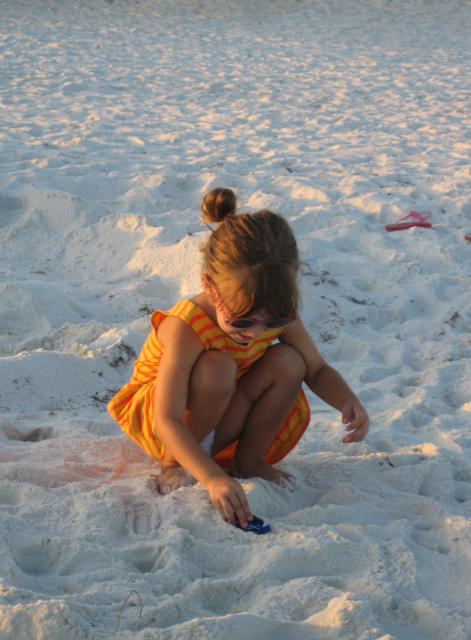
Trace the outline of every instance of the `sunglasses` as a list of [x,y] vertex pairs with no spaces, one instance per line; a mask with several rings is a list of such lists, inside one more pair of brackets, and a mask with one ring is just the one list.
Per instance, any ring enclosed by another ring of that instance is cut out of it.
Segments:
[[274,329],[284,327],[293,322],[291,317],[274,318],[262,321],[249,316],[241,316],[231,317],[227,315],[227,309],[224,305],[216,289],[213,286],[213,291],[216,301],[216,305],[224,316],[224,322],[233,328],[243,330],[255,326],[263,326],[267,329]]
[[261,325],[268,329],[274,329],[286,326],[293,320],[287,317],[285,318],[272,319],[261,321],[251,317],[243,316],[245,317],[238,317],[224,318],[225,322],[233,328],[238,329],[247,329],[251,327]]

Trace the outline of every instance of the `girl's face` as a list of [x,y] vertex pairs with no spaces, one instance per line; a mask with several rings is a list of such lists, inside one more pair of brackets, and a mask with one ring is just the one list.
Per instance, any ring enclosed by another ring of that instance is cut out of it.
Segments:
[[[259,337],[268,330],[264,324],[265,320],[268,320],[267,316],[261,313],[250,316],[250,320],[255,321],[250,326],[242,328],[234,327],[231,323],[232,317],[225,308],[216,305],[216,315],[218,324],[222,330],[238,343],[247,344]],[[245,320],[247,317],[245,316],[240,318]]]
[[268,330],[281,327],[287,325],[291,319],[285,318],[276,320],[268,316],[263,310],[250,316],[233,316],[230,311],[225,305],[214,286],[210,289],[211,296],[214,302],[217,322],[220,328],[234,340],[242,344],[247,344],[259,337]]

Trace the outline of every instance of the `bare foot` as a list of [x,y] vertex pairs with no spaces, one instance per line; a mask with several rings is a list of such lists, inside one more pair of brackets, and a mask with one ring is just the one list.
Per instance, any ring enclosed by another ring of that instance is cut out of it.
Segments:
[[157,493],[165,495],[179,488],[195,484],[195,481],[189,473],[179,465],[171,465],[169,466],[163,466],[161,472],[153,476]]
[[263,462],[233,462],[232,466],[229,471],[229,475],[240,478],[258,477],[280,484],[294,481],[293,476],[289,474]]

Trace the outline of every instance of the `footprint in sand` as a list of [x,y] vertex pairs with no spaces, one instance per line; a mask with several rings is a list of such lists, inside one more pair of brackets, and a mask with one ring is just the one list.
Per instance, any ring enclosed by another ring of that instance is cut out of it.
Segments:
[[457,460],[452,462],[452,476],[455,481],[459,482],[470,483],[471,487],[471,467],[461,460]]
[[427,498],[432,498],[440,502],[446,503],[453,499],[454,489],[454,482],[452,476],[450,465],[445,461],[440,459],[431,460],[426,470],[418,490],[418,494]]
[[35,576],[56,574],[58,566],[62,560],[66,558],[70,551],[68,544],[49,538],[44,538],[41,540],[30,540],[22,542],[18,542],[12,549],[12,558],[24,573]]
[[153,529],[152,515],[150,505],[143,502],[129,502],[125,507],[125,521],[127,530],[132,534],[140,536],[145,536],[150,534]]
[[147,573],[161,569],[165,566],[165,555],[163,546],[153,543],[151,544],[141,545],[126,549],[120,556],[125,561],[132,564],[141,573]]
[[459,503],[465,503],[471,500],[471,484],[468,482],[464,482],[456,481],[454,488],[454,494],[455,500]]
[[453,486],[452,494],[457,503],[463,504],[471,501],[471,470],[467,464],[461,460],[451,461],[451,469],[450,469]]
[[0,193],[0,229],[7,227],[14,223],[17,216],[19,214],[24,210],[24,203],[22,198],[15,197]]
[[12,487],[8,486],[0,486],[0,505],[19,505],[22,501],[22,495],[21,491]]
[[0,430],[4,433],[8,440],[13,440],[25,442],[37,442],[51,438],[53,433],[53,429],[49,427],[38,427],[28,431],[23,432],[12,426],[2,427]]
[[427,456],[423,455],[420,451],[414,452],[401,453],[391,454],[387,456],[386,461],[388,462],[389,466],[396,467],[415,465],[419,464],[427,460]]
[[404,412],[402,418],[403,423],[409,425],[415,429],[421,429],[425,428],[431,423],[432,417],[429,410],[424,410],[420,405],[415,407],[408,407]]
[[381,367],[371,367],[364,370],[360,375],[360,381],[363,383],[371,383],[378,382],[386,378],[388,378],[397,373],[397,368]]
[[436,522],[428,526],[422,525],[415,525],[410,534],[411,540],[416,544],[429,550],[442,554],[447,555],[452,551],[452,547],[447,537],[447,533],[442,523]]
[[9,355],[16,353],[19,343],[27,338],[50,332],[50,324],[43,312],[38,309],[32,294],[24,288],[8,282],[0,282],[0,295],[2,302],[0,309],[0,352]]

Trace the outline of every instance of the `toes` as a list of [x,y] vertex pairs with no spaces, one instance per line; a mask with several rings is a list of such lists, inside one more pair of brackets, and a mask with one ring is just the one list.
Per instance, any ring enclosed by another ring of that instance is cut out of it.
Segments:
[[163,487],[161,482],[159,476],[155,476],[154,479],[155,485],[155,489],[158,494],[163,495],[164,495]]
[[183,469],[180,467],[171,466],[173,467],[168,467],[162,470],[162,472],[155,476],[155,487],[157,492],[161,495],[166,495],[179,488],[192,485],[194,482],[193,478]]

